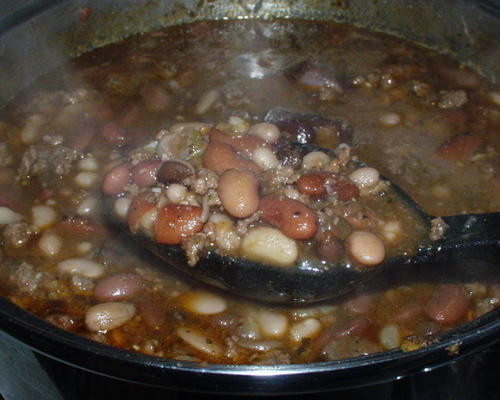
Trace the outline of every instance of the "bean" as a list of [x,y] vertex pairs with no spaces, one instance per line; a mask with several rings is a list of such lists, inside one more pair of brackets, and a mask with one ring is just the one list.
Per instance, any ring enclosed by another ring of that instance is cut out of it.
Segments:
[[61,261],[57,266],[59,272],[66,274],[77,275],[75,274],[81,275],[88,278],[98,278],[102,276],[105,271],[103,265],[99,263],[87,259],[81,258],[71,258]]
[[268,227],[258,227],[249,231],[242,241],[241,249],[244,256],[255,261],[281,266],[286,266],[291,265],[296,261],[298,254],[298,250],[296,242],[282,234],[279,230]]
[[165,161],[158,170],[157,174],[157,178],[160,182],[165,184],[176,183],[181,183],[187,178],[193,175],[194,171],[193,167],[186,163],[177,161]]
[[89,215],[93,214],[96,210],[98,205],[97,200],[96,198],[92,197],[87,197],[82,200],[79,204],[77,208],[77,214],[81,215],[82,216]]
[[147,84],[140,90],[140,94],[145,105],[147,110],[153,112],[157,112],[164,111],[168,109],[171,103],[171,97],[164,88],[159,85]]
[[264,170],[275,168],[280,164],[276,156],[269,147],[259,147],[253,152],[253,156],[252,158],[255,163]]
[[249,135],[239,136],[232,136],[225,133],[217,129],[212,129],[209,135],[211,144],[226,144],[232,147],[234,150],[243,154],[248,158],[252,158],[254,152],[257,148],[265,146],[265,142],[256,136]]
[[131,176],[132,180],[137,186],[141,187],[145,187],[153,185],[156,183],[156,175],[159,168],[161,164],[161,162],[157,160],[146,160],[139,163],[132,168],[131,172]]
[[13,211],[9,208],[8,207],[0,206],[0,225],[7,225],[11,223],[21,221],[23,218],[23,216]]
[[167,316],[164,304],[164,302],[154,298],[151,298],[140,301],[138,304],[138,308],[141,316],[147,326],[153,329],[158,329],[166,322]]
[[80,187],[84,189],[87,189],[93,186],[97,180],[97,174],[93,172],[86,171],[82,171],[77,174],[74,179],[75,183]]
[[183,185],[175,183],[172,183],[167,187],[166,194],[169,201],[173,203],[178,203],[182,201],[186,196],[187,192],[187,188]]
[[201,332],[192,328],[184,327],[178,327],[176,332],[180,338],[193,347],[197,350],[211,356],[219,356],[223,354],[223,350],[222,347],[207,337]]
[[339,324],[334,323],[334,324],[324,329],[313,344],[311,351],[313,354],[318,353],[329,343],[332,341],[338,340],[344,337],[360,335],[370,327],[370,321],[363,317],[361,318],[357,318],[351,319]]
[[245,159],[237,154],[236,152],[230,145],[222,143],[218,143],[216,144],[209,144],[205,150],[203,157],[203,166],[215,172],[220,175],[225,171],[229,169],[248,169],[255,173],[259,173],[261,168],[251,161]]
[[360,189],[373,187],[379,182],[380,178],[380,174],[376,169],[369,167],[364,167],[358,169],[354,171],[349,175],[349,179],[357,185]]
[[374,308],[375,304],[375,295],[365,293],[357,295],[344,303],[345,309],[352,313],[359,314],[365,314]]
[[245,218],[253,214],[259,207],[258,183],[257,179],[253,173],[247,170],[229,169],[222,174],[219,180],[218,191],[219,197],[226,211],[231,215],[237,218]]
[[85,322],[88,330],[95,332],[112,330],[121,326],[131,319],[136,314],[136,309],[134,305],[130,303],[114,302],[96,304],[88,309],[85,316]]
[[280,131],[278,127],[272,123],[262,122],[263,123],[258,123],[252,126],[249,131],[249,134],[256,136],[268,143],[274,143],[278,141],[280,135]]
[[398,114],[394,112],[388,112],[379,116],[379,122],[384,125],[390,127],[398,125],[401,121],[401,116]]
[[142,290],[142,280],[138,275],[131,273],[122,273],[105,277],[97,283],[94,289],[94,296],[97,300],[105,302],[112,301],[129,299],[137,295]]
[[42,205],[32,206],[32,211],[33,223],[37,228],[42,229],[54,224],[57,219],[57,215],[56,211],[52,208],[48,206]]
[[466,313],[469,301],[466,293],[462,286],[454,284],[441,284],[435,288],[432,297],[426,305],[425,310],[428,316],[435,321],[442,325],[451,325],[459,321]]
[[160,243],[175,245],[180,244],[184,238],[191,236],[201,231],[204,225],[200,218],[202,211],[201,207],[187,205],[169,204],[159,210],[158,215],[154,229],[155,235],[155,240]]
[[281,198],[274,195],[270,195],[261,199],[260,206],[262,213],[262,220],[278,228],[287,236],[293,239],[307,240],[312,238],[316,234],[318,227],[317,219],[314,211],[304,204],[299,201],[288,198]]
[[38,243],[39,248],[43,251],[45,255],[50,256],[50,257],[56,255],[60,252],[63,243],[61,238],[53,232],[45,231],[41,237]]
[[101,185],[101,189],[105,194],[110,196],[119,194],[123,192],[130,179],[130,172],[128,164],[121,164],[111,169],[104,177]]
[[211,293],[204,291],[198,290],[196,291],[188,292],[181,300],[183,307],[189,311],[195,314],[202,315],[213,315],[221,313],[225,311],[227,307],[227,303],[224,298]]
[[103,235],[107,232],[104,226],[88,218],[77,215],[65,215],[62,220],[62,221],[57,224],[57,227],[60,232],[66,235],[75,236],[86,236],[84,237],[92,236],[94,237]]
[[204,114],[209,110],[218,99],[220,95],[219,91],[213,90],[209,90],[202,95],[198,101],[195,107],[195,113],[199,115]]
[[268,337],[274,338],[282,336],[286,333],[288,326],[288,321],[287,317],[283,314],[277,312],[262,310],[256,314],[256,320],[259,324],[261,333]]
[[127,217],[127,223],[131,232],[136,233],[141,227],[143,218],[149,214],[155,211],[155,204],[149,200],[149,193],[141,193],[132,201],[129,207]]
[[500,91],[491,91],[488,95],[492,103],[498,106],[500,106]]
[[391,349],[399,347],[401,343],[401,337],[400,332],[398,326],[390,324],[383,327],[379,332],[379,340],[381,345],[386,349]]
[[327,193],[327,188],[325,184],[329,174],[312,172],[311,173],[307,173],[301,176],[296,183],[297,189],[300,193],[306,194],[313,197],[318,198],[324,197]]
[[389,242],[393,242],[397,240],[402,234],[402,227],[400,221],[389,221],[383,225],[382,229],[382,233],[384,237],[385,240]]
[[292,339],[296,342],[302,342],[303,339],[308,338],[312,338],[318,335],[321,328],[321,324],[319,320],[315,318],[307,318],[298,322],[291,326],[290,331],[290,335]]
[[316,252],[319,258],[327,262],[331,263],[335,263],[341,260],[345,253],[344,246],[342,240],[336,236],[333,232],[327,231],[322,233],[318,239],[316,246]]
[[307,154],[303,157],[303,169],[321,169],[327,165],[330,161],[330,157],[326,153],[319,151],[314,151]]
[[353,259],[360,264],[368,266],[374,266],[380,264],[385,258],[385,248],[384,244],[377,236],[367,231],[354,231],[347,237],[346,242],[348,251]]
[[132,202],[133,201],[129,198],[125,197],[121,197],[117,199],[116,200],[114,204],[114,214],[116,215],[122,219],[126,219],[129,211],[130,206]]
[[338,199],[342,201],[350,201],[354,199],[358,198],[360,193],[358,188],[355,184],[344,178],[340,178],[333,183],[334,188]]

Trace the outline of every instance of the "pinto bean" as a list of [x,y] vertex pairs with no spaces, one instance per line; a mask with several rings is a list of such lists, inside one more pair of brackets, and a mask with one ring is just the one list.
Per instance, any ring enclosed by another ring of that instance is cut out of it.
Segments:
[[319,258],[327,262],[332,263],[338,262],[342,258],[345,253],[344,246],[341,239],[337,237],[332,231],[327,231],[322,233],[317,242],[316,249],[317,254]]
[[361,264],[368,266],[374,266],[380,264],[384,259],[386,253],[384,243],[375,235],[367,231],[355,231],[350,234],[346,240],[347,248],[352,258]]
[[103,192],[107,195],[111,196],[119,194],[123,192],[130,179],[130,170],[128,164],[121,164],[116,166],[106,173],[102,181],[101,188]]
[[219,179],[218,191],[219,197],[224,207],[229,214],[237,218],[245,218],[253,214],[259,207],[258,183],[257,179],[253,173],[246,170],[231,169],[225,171]]
[[158,170],[157,175],[157,179],[162,183],[168,184],[173,183],[181,183],[187,178],[193,175],[194,169],[188,165],[182,162],[176,161],[165,161]]
[[139,293],[142,287],[142,280],[138,275],[131,273],[119,273],[121,274],[112,275],[104,278],[98,282],[94,289],[94,297],[98,300],[103,302],[121,300],[130,299]]
[[108,302],[95,305],[87,310],[85,318],[86,328],[93,332],[109,330],[117,328],[127,322],[135,315],[136,309],[134,305],[130,303],[112,302]]
[[426,314],[432,319],[442,325],[452,325],[461,319],[465,314],[467,310],[469,300],[465,291],[461,286],[454,284],[441,284],[435,288],[432,297],[427,304],[425,308]]
[[266,222],[278,228],[287,236],[293,239],[307,240],[312,238],[316,234],[318,227],[317,218],[313,210],[299,201],[288,198],[281,198],[274,195],[270,195],[261,199],[260,206],[262,213],[262,219]]
[[146,160],[139,163],[131,169],[131,177],[133,182],[140,187],[145,187],[150,186],[156,183],[156,177],[157,171],[161,164],[161,162],[157,160]]
[[318,198],[321,198],[327,194],[327,189],[325,183],[329,175],[323,173],[311,172],[304,175],[300,177],[296,183],[298,191],[301,193]]
[[203,157],[203,166],[215,172],[220,175],[225,171],[229,169],[248,169],[256,173],[260,173],[260,168],[253,162],[245,159],[237,154],[236,152],[230,145],[222,143],[217,143],[215,144],[209,144],[205,150]]
[[191,236],[201,231],[204,225],[200,218],[203,208],[194,206],[174,204],[170,204],[159,210],[155,226],[155,240],[160,243],[175,245],[180,244],[184,238]]
[[260,138],[256,136],[252,135],[248,135],[237,137],[231,136],[217,129],[212,129],[209,134],[210,142],[212,144],[222,143],[231,146],[235,150],[242,153],[248,158],[252,158],[254,151],[258,148],[265,146],[265,142]]

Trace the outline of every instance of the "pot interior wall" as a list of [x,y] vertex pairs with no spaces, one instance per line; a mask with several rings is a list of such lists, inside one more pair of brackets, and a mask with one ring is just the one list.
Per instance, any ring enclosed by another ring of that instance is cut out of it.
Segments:
[[[133,0],[109,1],[98,0],[76,1],[39,0],[25,3],[24,7],[0,21],[0,47],[2,54],[0,61],[0,102],[5,102],[39,76],[48,72],[69,58],[136,33],[175,24],[202,19],[273,18],[299,18],[329,20],[356,25],[394,34],[430,47],[439,49],[472,66],[480,73],[495,82],[499,79],[500,50],[497,38],[500,32],[498,21],[487,2],[442,0],[430,2],[425,0],[381,0],[377,1],[355,0],[335,0],[331,1],[311,0],[217,0],[213,1],[203,0],[153,0],[149,1]],[[87,21],[82,15],[90,9],[92,13]]]

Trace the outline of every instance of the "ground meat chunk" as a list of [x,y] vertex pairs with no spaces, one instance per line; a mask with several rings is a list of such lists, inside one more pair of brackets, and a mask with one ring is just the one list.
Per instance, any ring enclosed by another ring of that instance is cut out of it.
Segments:
[[439,217],[431,220],[431,227],[429,235],[429,237],[432,241],[436,241],[442,239],[448,227],[448,226],[441,217]]
[[20,179],[28,179],[34,176],[38,176],[46,172],[53,173],[58,176],[65,176],[72,170],[73,163],[81,157],[81,153],[79,151],[63,146],[58,146],[54,147],[46,144],[41,144],[39,145],[33,145],[28,148],[23,155],[19,169],[19,175]]
[[282,189],[287,185],[292,184],[297,180],[299,176],[294,173],[293,167],[279,167],[281,168],[276,168],[265,171],[262,177],[261,186],[261,190],[264,195],[278,191]]
[[182,247],[186,254],[188,261],[188,266],[195,266],[200,258],[205,247],[207,243],[207,236],[203,233],[198,233],[189,237],[182,242]]
[[216,173],[210,170],[204,168],[200,168],[193,177],[190,177],[184,180],[184,184],[190,187],[194,192],[198,194],[203,195],[207,193],[209,189],[216,189],[218,185],[218,177]]
[[5,246],[10,247],[16,248],[20,248],[26,245],[30,239],[34,232],[30,225],[25,222],[21,221],[12,223],[6,226],[4,230],[4,234]]
[[0,143],[0,167],[5,167],[11,164],[13,160],[11,153],[8,148],[6,143]]
[[450,91],[442,91],[440,94],[440,99],[438,105],[438,107],[443,109],[458,108],[462,107],[468,100],[466,92],[462,90],[454,90]]
[[27,293],[34,293],[39,286],[43,278],[43,273],[36,270],[30,263],[24,262],[16,267],[11,275],[11,282],[21,291]]

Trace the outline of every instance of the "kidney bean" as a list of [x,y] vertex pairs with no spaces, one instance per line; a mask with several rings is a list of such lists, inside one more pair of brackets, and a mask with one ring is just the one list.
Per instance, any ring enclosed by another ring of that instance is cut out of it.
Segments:
[[121,145],[125,143],[127,139],[126,138],[126,134],[124,128],[115,122],[108,122],[102,127],[101,132],[101,138],[108,143],[117,145]]
[[420,316],[421,316],[423,312],[423,307],[418,304],[408,304],[401,307],[394,315],[394,320],[399,323],[410,322],[416,320]]
[[140,94],[145,105],[148,110],[152,112],[157,112],[164,111],[170,107],[171,101],[171,97],[163,87],[157,84],[147,84],[140,90]]
[[342,258],[345,253],[344,246],[342,240],[336,236],[332,231],[326,231],[321,234],[317,242],[316,247],[316,252],[319,258],[327,262],[332,263],[336,263]]
[[262,219],[266,222],[280,229],[282,233],[291,238],[304,240],[311,239],[316,234],[318,227],[317,218],[313,210],[299,201],[288,198],[281,198],[272,194],[261,199],[260,206],[262,213]]
[[253,214],[259,207],[258,182],[256,177],[252,172],[245,170],[230,169],[225,171],[220,177],[217,191],[223,206],[229,214],[237,218],[245,218]]
[[347,336],[355,335],[359,335],[365,331],[370,325],[369,319],[363,318],[355,318],[339,324],[334,324],[324,329],[320,335],[316,340],[313,345],[311,349],[312,353],[319,353],[326,345],[332,341],[340,339]]
[[128,164],[121,164],[116,166],[106,173],[103,179],[101,186],[102,191],[107,195],[116,195],[121,193],[125,190],[125,186],[129,183],[130,175],[130,170]]
[[343,178],[334,181],[333,186],[335,190],[338,199],[342,201],[347,201],[358,198],[360,193],[358,187],[353,183]]
[[181,183],[187,178],[193,175],[194,170],[184,163],[176,161],[165,161],[158,170],[157,175],[157,179],[162,183],[168,184],[173,183]]
[[160,243],[175,245],[180,244],[184,238],[191,236],[201,231],[204,225],[200,218],[202,211],[200,207],[186,205],[170,204],[159,210],[155,226],[155,240]]
[[307,173],[300,177],[296,183],[297,188],[299,192],[317,198],[321,198],[327,194],[327,189],[325,183],[328,177],[328,174],[317,172],[310,172],[312,173]]
[[256,164],[238,155],[234,149],[230,145],[222,143],[215,144],[209,144],[205,150],[203,157],[203,166],[215,172],[220,175],[225,171],[229,169],[248,169],[255,173],[259,173],[260,169]]
[[244,154],[247,158],[252,158],[254,152],[257,148],[265,146],[265,142],[260,138],[256,136],[252,135],[247,135],[238,137],[234,137],[227,134],[217,129],[212,129],[209,134],[210,143],[216,144],[221,143],[226,144],[230,146],[235,150]]
[[105,302],[112,301],[130,299],[139,293],[142,288],[142,280],[138,275],[131,273],[122,273],[120,274],[112,275],[104,278],[98,282],[94,289],[94,296],[97,300]]
[[131,319],[136,314],[136,309],[134,305],[130,303],[113,302],[101,303],[89,308],[86,313],[85,322],[88,330],[95,332],[108,330],[117,328]]
[[141,220],[145,213],[149,212],[155,208],[155,204],[149,200],[149,193],[142,193],[137,196],[133,200],[129,207],[127,217],[127,221],[130,231],[134,233],[139,230]]
[[442,325],[451,325],[459,321],[466,313],[469,301],[466,293],[463,287],[455,284],[441,284],[435,288],[431,298],[425,308],[426,314],[432,319]]
[[150,186],[156,183],[157,171],[161,164],[161,161],[155,160],[146,160],[139,163],[132,168],[131,173],[131,177],[133,182],[140,187],[145,187]]
[[67,143],[68,147],[81,151],[85,151],[91,143],[96,133],[96,128],[89,126],[85,126],[80,128],[73,134],[69,136]]

